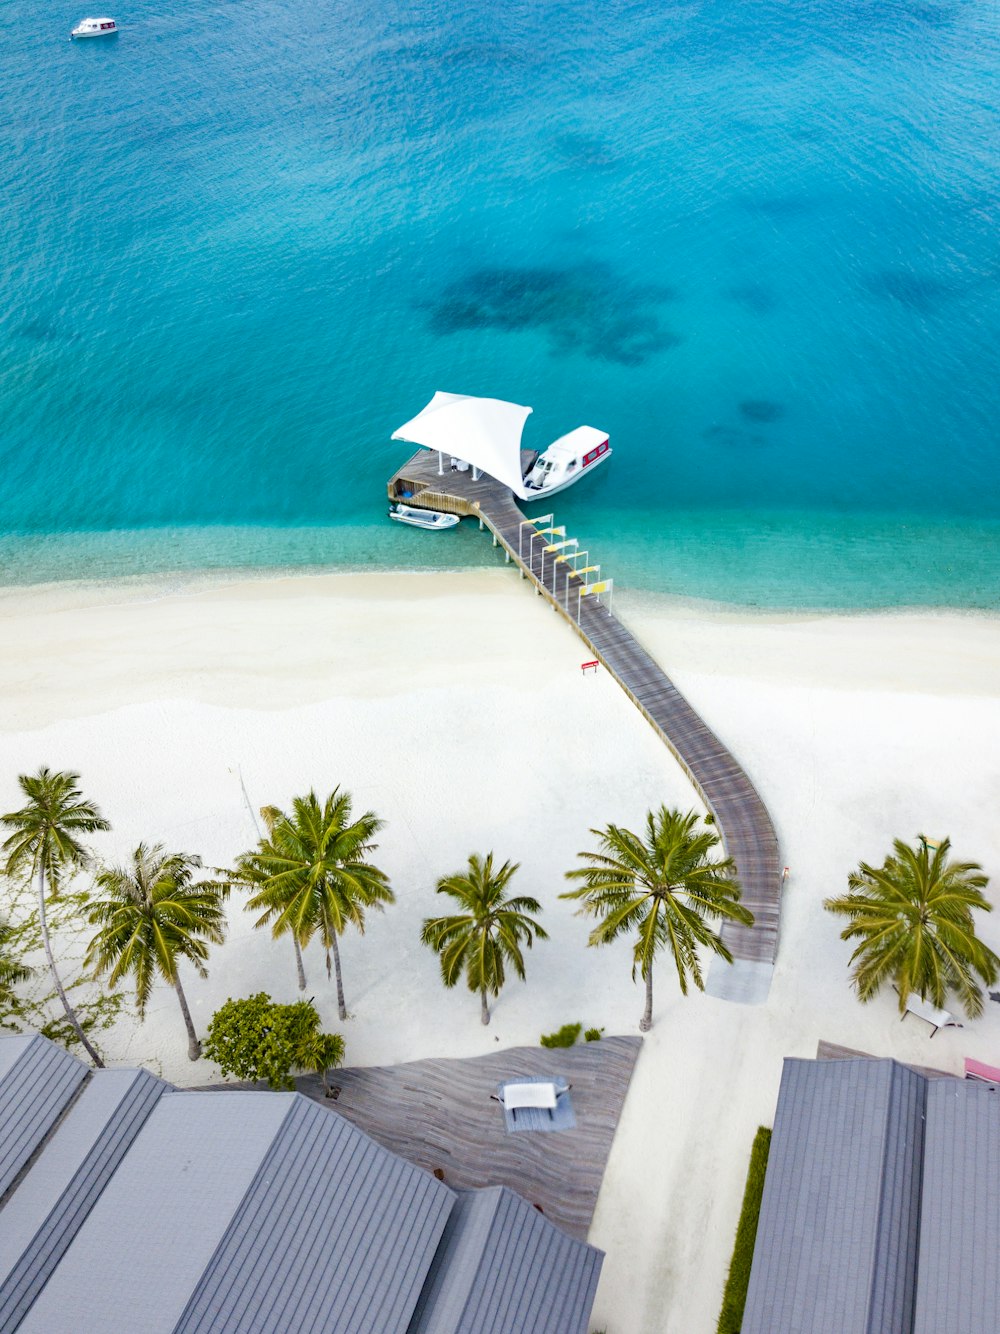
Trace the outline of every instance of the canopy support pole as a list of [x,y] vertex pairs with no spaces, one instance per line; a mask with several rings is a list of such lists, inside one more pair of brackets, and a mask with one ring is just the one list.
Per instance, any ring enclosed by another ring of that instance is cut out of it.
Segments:
[[443,453],[440,451],[438,451],[439,464],[438,473],[439,477],[444,475],[443,462]]

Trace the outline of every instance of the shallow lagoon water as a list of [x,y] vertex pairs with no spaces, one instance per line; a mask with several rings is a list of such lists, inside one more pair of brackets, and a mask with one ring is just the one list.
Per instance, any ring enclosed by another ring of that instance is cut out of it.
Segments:
[[283,0],[228,6],[135,2],[115,13],[123,32],[113,40],[69,44],[66,20],[11,4],[0,152],[6,182],[0,247],[8,294],[0,316],[0,579],[15,583],[183,568],[402,568],[490,563],[497,555],[474,530],[444,535],[402,532],[385,520],[385,481],[407,452],[388,436],[440,387],[532,403],[524,444],[536,448],[583,421],[610,431],[616,456],[601,474],[556,500],[557,512],[621,586],[762,607],[1000,604],[1000,262],[996,68],[1000,57],[1000,14],[968,3],[567,4],[318,6],[307,12]]

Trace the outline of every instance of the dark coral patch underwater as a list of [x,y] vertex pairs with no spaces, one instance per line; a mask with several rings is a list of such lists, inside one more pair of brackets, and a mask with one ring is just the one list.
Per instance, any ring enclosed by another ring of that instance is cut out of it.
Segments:
[[943,299],[951,295],[953,289],[946,283],[928,274],[902,269],[889,269],[870,274],[865,281],[865,285],[872,294],[887,300],[897,302],[912,309],[925,313],[932,311]]
[[663,326],[657,307],[675,296],[673,290],[663,286],[628,284],[603,265],[567,267],[518,267],[477,269],[446,287],[439,300],[428,306],[431,329],[440,336],[480,329],[509,332],[545,331],[555,353],[581,352],[592,358],[635,367],[680,343],[680,336]]

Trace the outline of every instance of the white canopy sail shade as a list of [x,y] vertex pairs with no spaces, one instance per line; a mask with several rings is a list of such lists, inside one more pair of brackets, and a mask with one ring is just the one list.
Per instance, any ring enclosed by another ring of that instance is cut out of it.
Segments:
[[430,402],[418,415],[395,431],[391,438],[410,442],[464,460],[507,486],[521,499],[526,499],[520,458],[522,428],[533,408],[495,399],[454,394],[438,391]]

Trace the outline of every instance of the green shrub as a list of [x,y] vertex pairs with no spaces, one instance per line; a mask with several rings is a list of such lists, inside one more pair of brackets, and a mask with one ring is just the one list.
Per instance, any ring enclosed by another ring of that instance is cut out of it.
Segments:
[[748,1287],[772,1131],[765,1127],[759,1127],[752,1146],[743,1200],[730,1267],[724,1291],[722,1309],[717,1327],[717,1334],[740,1334]]
[[542,1036],[540,1040],[541,1045],[546,1048],[569,1048],[575,1044],[582,1031],[582,1023],[565,1025],[555,1033]]
[[714,825],[716,822],[715,816],[711,812],[707,812],[704,817],[704,823],[710,825]]
[[273,1089],[290,1090],[294,1088],[293,1069],[307,1069],[319,1074],[328,1093],[327,1071],[342,1064],[344,1053],[342,1036],[320,1033],[320,1017],[311,1002],[301,1001],[290,1004],[276,1004],[268,994],[263,992],[244,999],[230,999],[215,1012],[209,1024],[203,1050],[206,1058],[218,1064],[223,1074],[247,1081],[266,1080]]
[[593,1027],[587,1029],[584,1034],[585,1040],[589,1042],[599,1041],[605,1029]]

